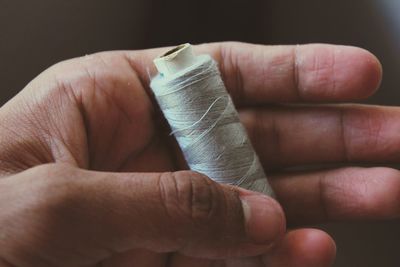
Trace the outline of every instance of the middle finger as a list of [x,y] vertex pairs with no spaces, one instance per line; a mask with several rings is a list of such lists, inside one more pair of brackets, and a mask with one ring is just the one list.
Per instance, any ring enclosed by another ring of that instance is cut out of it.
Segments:
[[400,119],[400,109],[395,107],[385,107],[349,104],[351,105],[343,105],[295,106],[247,109],[240,112],[241,119],[246,128],[263,165],[268,169],[275,169],[313,164],[340,163],[356,162],[361,163],[400,163]]

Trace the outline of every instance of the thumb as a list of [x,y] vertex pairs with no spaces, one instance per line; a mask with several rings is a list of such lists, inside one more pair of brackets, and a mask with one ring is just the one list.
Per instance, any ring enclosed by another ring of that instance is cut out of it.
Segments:
[[[285,219],[280,206],[272,199],[266,196],[230,186],[221,185],[200,174],[187,171],[171,173],[136,173],[132,174],[95,172],[82,170],[62,165],[53,164],[35,168],[11,178],[4,179],[16,183],[25,183],[24,187],[19,185],[17,190],[8,189],[14,199],[24,195],[30,190],[29,207],[36,211],[25,218],[24,228],[29,229],[21,238],[30,242],[13,242],[19,245],[27,245],[23,250],[35,249],[41,254],[46,253],[48,258],[66,255],[66,251],[79,252],[94,262],[111,256],[113,252],[122,252],[138,248],[143,248],[158,252],[179,252],[188,256],[214,258],[222,258],[240,256],[249,256],[261,254],[282,237],[285,230]],[[29,238],[29,232],[38,239]],[[17,207],[22,205],[23,201],[19,200]],[[69,255],[68,260],[73,261]]]
[[[106,186],[108,193],[111,188],[116,186],[126,192],[113,203],[107,203],[114,206],[109,209],[118,209],[125,213],[122,217],[124,225],[117,228],[126,230],[125,235],[130,235],[137,244],[133,245],[159,252],[178,251],[183,254],[196,257],[223,258],[229,256],[247,256],[264,252],[276,241],[282,237],[285,230],[285,220],[282,210],[276,201],[266,196],[230,186],[221,185],[198,173],[187,171],[162,173],[146,174],[117,175],[120,185],[109,179],[105,183],[111,183]],[[124,211],[120,209],[125,206]]]

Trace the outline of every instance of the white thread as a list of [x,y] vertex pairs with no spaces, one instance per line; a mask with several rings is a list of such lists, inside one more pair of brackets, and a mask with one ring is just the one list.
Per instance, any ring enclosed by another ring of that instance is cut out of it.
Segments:
[[239,120],[238,114],[221,78],[216,62],[208,55],[195,56],[191,54],[190,45],[185,45],[172,50],[162,57],[155,60],[156,66],[162,73],[156,76],[151,83],[151,87],[166,119],[167,119],[174,135],[178,142],[190,168],[206,175],[217,182],[235,185],[274,196],[258,158],[248,138],[245,130]]

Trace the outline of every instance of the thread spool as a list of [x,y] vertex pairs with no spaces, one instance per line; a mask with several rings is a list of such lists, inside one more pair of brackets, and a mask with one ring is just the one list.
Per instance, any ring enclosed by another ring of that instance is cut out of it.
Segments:
[[151,86],[158,103],[166,118],[191,170],[202,173],[218,182],[242,187],[251,190],[260,192],[270,196],[274,196],[262,167],[243,126],[240,122],[238,114],[222,80],[217,64],[209,55],[194,55],[190,44],[184,44],[173,49],[153,61],[159,73],[151,82]]

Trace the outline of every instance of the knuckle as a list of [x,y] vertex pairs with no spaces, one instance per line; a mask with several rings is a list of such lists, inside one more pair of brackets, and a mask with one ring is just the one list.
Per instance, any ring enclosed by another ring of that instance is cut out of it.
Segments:
[[210,220],[223,209],[223,193],[218,184],[212,181],[207,177],[200,174],[187,171],[182,172],[168,173],[163,174],[160,178],[160,189],[162,201],[168,214],[172,217],[176,217],[177,216],[191,221],[195,223],[203,223]]
[[[5,219],[14,223],[8,229],[10,236],[21,238],[25,240],[27,244],[17,244],[16,247],[20,249],[26,249],[30,247],[40,250],[44,250],[49,249],[49,244],[54,241],[54,238],[59,237],[64,228],[67,203],[73,196],[67,182],[75,179],[69,179],[74,168],[67,165],[59,164],[47,164],[32,168],[15,176],[10,188],[10,193],[2,197],[8,198],[12,197],[19,200],[8,207],[8,213]],[[25,229],[26,235],[22,235],[19,229]],[[7,210],[2,211],[7,213]]]
[[[316,98],[321,97],[321,94],[332,95],[337,94],[337,84],[334,75],[336,63],[336,55],[334,50],[324,47],[317,47],[314,53],[310,54],[298,49],[295,52],[295,61],[297,85],[299,90],[299,93],[302,98]],[[326,88],[323,92],[318,88]]]
[[[94,54],[88,55],[79,58],[71,59],[60,62],[52,66],[44,72],[48,76],[52,78],[55,82],[55,87],[63,92],[73,93],[77,93],[84,88],[88,88],[93,86],[97,86],[98,81],[101,77],[98,73],[99,66],[104,66],[108,67],[104,58],[103,53],[98,53]],[[76,91],[78,92],[71,92]]]
[[[345,110],[341,112],[342,116],[342,127],[343,137],[347,144],[346,148],[348,155],[348,159],[351,160],[357,155],[368,153],[372,150],[383,151],[388,151],[387,147],[390,147],[391,143],[387,142],[387,138],[382,138],[382,135],[385,131],[384,125],[388,118],[384,114],[380,114],[373,109],[371,110],[360,108],[361,109],[349,110]],[[351,142],[347,141],[351,140]]]
[[73,171],[74,173],[74,168],[71,166],[67,164],[57,163],[47,163],[49,164],[44,164],[36,166],[32,168],[27,171],[27,176],[31,177],[33,179],[37,180],[39,184],[48,184],[60,182],[64,181]]
[[47,212],[57,214],[57,210],[61,209],[68,200],[75,197],[73,195],[76,190],[74,190],[75,179],[72,179],[76,171],[73,167],[66,164],[52,163],[50,164],[46,164],[35,167],[29,170],[27,174],[29,178],[33,180],[31,185],[34,185],[32,196],[35,196],[36,204],[46,208]]

